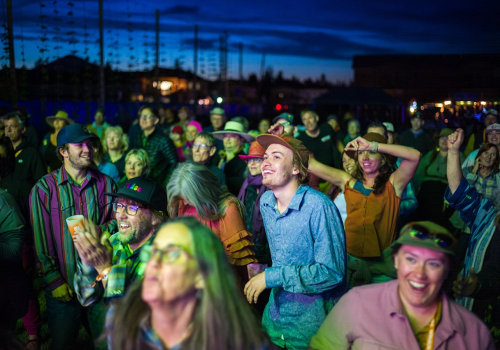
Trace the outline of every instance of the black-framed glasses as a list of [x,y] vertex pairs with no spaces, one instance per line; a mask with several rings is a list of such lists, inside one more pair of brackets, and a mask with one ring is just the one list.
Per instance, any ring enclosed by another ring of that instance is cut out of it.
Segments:
[[142,207],[135,205],[130,204],[128,205],[122,203],[114,202],[113,203],[113,210],[116,212],[120,211],[125,209],[125,210],[128,215],[135,216],[140,208],[142,208]]
[[150,245],[145,245],[141,250],[140,257],[141,261],[146,262],[150,261],[152,259],[159,259],[161,264],[175,264],[180,258],[183,252],[190,258],[192,258],[191,254],[186,251],[182,246],[170,244],[166,247],[161,249]]
[[452,247],[456,242],[454,238],[448,235],[440,233],[431,233],[424,227],[420,225],[413,225],[411,229],[408,234],[414,239],[418,240],[422,240],[429,239],[433,241],[437,247],[445,249]]

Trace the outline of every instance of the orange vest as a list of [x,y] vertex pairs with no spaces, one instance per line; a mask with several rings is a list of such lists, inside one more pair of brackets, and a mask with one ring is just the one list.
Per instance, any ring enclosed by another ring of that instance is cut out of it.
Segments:
[[345,223],[346,242],[347,252],[351,255],[359,258],[376,257],[381,256],[383,250],[390,246],[395,238],[396,226],[399,215],[401,199],[395,193],[394,187],[388,180],[382,193],[376,195],[372,192],[368,197],[349,186],[349,181],[345,186],[345,196],[347,211],[347,217]]

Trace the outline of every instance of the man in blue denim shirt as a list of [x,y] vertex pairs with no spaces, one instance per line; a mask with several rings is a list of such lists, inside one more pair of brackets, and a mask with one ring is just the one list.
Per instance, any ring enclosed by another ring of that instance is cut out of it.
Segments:
[[260,207],[272,256],[272,266],[254,277],[247,283],[244,291],[249,303],[256,302],[261,292],[267,288],[272,288],[270,298],[263,315],[263,324],[272,342],[281,347],[289,349],[306,349],[310,339],[319,328],[324,319],[340,296],[345,292],[346,252],[344,228],[337,208],[327,196],[305,185],[307,179],[308,151],[298,139],[268,135],[261,135],[256,139],[266,150],[262,164],[263,184],[271,189],[262,195]]

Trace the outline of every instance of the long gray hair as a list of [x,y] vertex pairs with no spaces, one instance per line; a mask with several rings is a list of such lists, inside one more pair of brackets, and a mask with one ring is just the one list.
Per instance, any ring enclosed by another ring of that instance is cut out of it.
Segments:
[[240,212],[242,212],[241,203],[222,186],[215,175],[209,169],[203,165],[191,162],[187,162],[179,164],[172,174],[167,186],[168,212],[170,217],[173,218],[178,216],[180,200],[183,200],[194,206],[199,216],[205,219],[213,220],[223,216],[226,208],[233,200],[229,201],[226,199],[234,199],[238,206]]

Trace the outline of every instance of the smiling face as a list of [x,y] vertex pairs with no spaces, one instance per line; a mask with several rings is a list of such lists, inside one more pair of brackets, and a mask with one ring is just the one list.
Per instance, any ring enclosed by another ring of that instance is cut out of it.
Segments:
[[284,187],[295,181],[298,181],[299,170],[293,165],[293,151],[283,145],[277,144],[272,144],[266,149],[261,166],[261,170],[263,177],[262,184],[272,190]]
[[262,158],[249,158],[247,161],[247,166],[251,175],[254,176],[261,174],[261,170]]
[[487,142],[490,143],[497,145],[495,146],[500,146],[500,131],[496,130],[494,131],[492,131],[488,132],[487,137]]
[[144,163],[140,158],[135,155],[130,155],[127,160],[125,166],[125,174],[128,180],[129,179],[137,177],[144,175],[146,169],[146,165]]
[[382,157],[379,152],[365,151],[359,151],[358,154],[358,159],[359,165],[363,171],[365,175],[377,175],[380,167],[382,163]]
[[312,132],[316,131],[318,128],[318,120],[319,120],[318,116],[310,112],[306,112],[301,117],[303,125],[305,126],[307,131]]
[[142,299],[152,307],[155,305],[168,305],[174,304],[186,298],[196,298],[196,291],[202,288],[202,278],[198,268],[196,260],[193,257],[193,245],[191,237],[187,228],[184,224],[178,223],[174,223],[163,226],[156,235],[156,237],[152,245],[153,254],[146,266],[143,283],[142,292]]
[[119,209],[114,213],[117,221],[119,233],[119,238],[122,243],[127,244],[134,245],[139,243],[146,239],[153,231],[153,225],[158,224],[151,210],[146,208],[142,204],[126,198],[118,198],[115,202],[125,205],[139,207],[135,215],[129,215],[126,208]]
[[439,300],[439,294],[443,283],[447,276],[449,263],[446,254],[426,248],[407,245],[402,245],[398,252],[394,258],[394,263],[397,270],[398,286],[398,292],[402,302],[407,312],[411,315],[413,311],[420,309],[433,308]]
[[66,167],[69,166],[76,170],[82,170],[88,168],[92,164],[93,158],[93,153],[92,140],[88,139],[78,143],[67,143],[67,149],[61,148],[60,151],[64,159],[64,164]]
[[352,174],[355,168],[355,160],[350,157],[346,154],[344,153],[342,157],[342,164],[343,168],[348,174]]
[[492,168],[498,156],[498,152],[496,147],[490,147],[489,149],[481,153],[479,160],[481,166],[488,169]]

